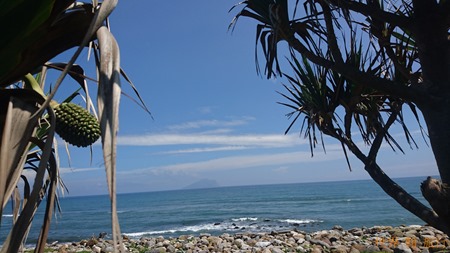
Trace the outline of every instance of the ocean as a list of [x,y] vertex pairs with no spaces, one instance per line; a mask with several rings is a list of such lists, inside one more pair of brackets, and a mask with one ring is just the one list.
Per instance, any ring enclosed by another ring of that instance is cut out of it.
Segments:
[[[380,225],[388,225],[395,226],[404,224],[409,225],[413,224],[424,225],[422,221],[403,209],[393,200],[382,191],[380,187],[370,180],[349,181],[248,186],[230,187],[123,194],[118,194],[118,212],[122,233],[132,238],[139,238],[145,236],[157,236],[174,237],[184,234],[197,235],[203,233],[218,235],[225,233],[264,232],[295,229],[308,232],[325,229],[330,229],[335,225],[339,225],[346,229],[357,227]],[[77,241],[99,235],[102,231],[110,234],[110,209],[108,196],[89,196],[85,197],[64,197],[60,199],[62,212],[52,219],[52,228],[49,234],[48,242]],[[395,179],[398,183],[421,201],[425,203],[418,186],[426,177]],[[43,213],[43,209],[38,212],[28,238],[28,243],[34,243],[38,235]],[[7,209],[3,215],[0,233],[0,240],[4,240],[11,225],[12,218]]]

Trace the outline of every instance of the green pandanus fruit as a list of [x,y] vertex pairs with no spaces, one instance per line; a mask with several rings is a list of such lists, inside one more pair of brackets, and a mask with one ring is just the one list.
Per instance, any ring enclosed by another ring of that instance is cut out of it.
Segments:
[[[100,125],[97,119],[83,107],[71,102],[64,102],[60,104],[53,100],[49,103],[55,113],[56,117],[55,131],[63,140],[72,145],[79,147],[86,147],[96,142],[99,138],[101,134]],[[27,87],[39,93],[44,99],[46,97],[37,81],[31,74],[27,74],[23,79]]]
[[66,102],[58,104],[56,103],[51,103],[56,115],[56,121],[55,130],[58,135],[67,142],[72,145],[80,147],[86,147],[96,142],[99,138],[101,134],[100,127],[98,120],[84,108],[74,103]]

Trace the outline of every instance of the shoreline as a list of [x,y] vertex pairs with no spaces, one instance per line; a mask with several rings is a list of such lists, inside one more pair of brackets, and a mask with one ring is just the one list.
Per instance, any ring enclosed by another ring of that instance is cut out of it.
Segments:
[[[257,252],[266,253],[299,252],[320,253],[324,252],[331,253],[362,253],[375,252],[398,253],[423,253],[450,252],[450,242],[449,237],[440,231],[428,226],[416,225],[403,225],[398,227],[384,226],[365,227],[346,230],[339,226],[335,226],[329,230],[321,230],[314,232],[306,232],[298,230],[294,230],[265,233],[248,233],[224,234],[217,236],[206,234],[201,234],[197,236],[189,235],[183,235],[176,237],[143,237],[139,239],[131,239],[124,236],[124,245],[128,252],[147,252],[151,253],[178,252]],[[55,242],[47,245],[48,252],[68,253],[73,252],[93,252],[100,253],[113,251],[112,241],[107,239],[95,237],[78,242],[66,243]]]

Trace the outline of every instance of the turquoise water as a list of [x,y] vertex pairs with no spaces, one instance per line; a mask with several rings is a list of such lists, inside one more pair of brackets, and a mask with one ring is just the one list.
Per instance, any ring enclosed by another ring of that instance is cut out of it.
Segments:
[[[194,234],[207,233],[214,234],[248,232],[268,232],[276,230],[298,229],[305,231],[311,231],[331,228],[336,224],[348,229],[354,227],[381,225],[422,224],[425,223],[403,209],[370,180],[355,181],[310,183],[234,187],[125,194],[118,195],[118,209],[122,233],[135,238],[161,235],[169,237],[184,234]],[[109,198],[105,196],[91,196],[87,197],[66,197],[61,199],[62,213],[53,219],[48,241],[77,241],[104,232],[110,233],[110,215]],[[418,199],[424,201],[420,193],[419,184],[426,178],[405,178],[395,180]],[[28,242],[32,243],[37,236],[39,229],[38,225],[42,218],[41,210],[35,220],[35,225],[30,233]],[[4,214],[0,235],[3,240],[11,222],[10,215]]]

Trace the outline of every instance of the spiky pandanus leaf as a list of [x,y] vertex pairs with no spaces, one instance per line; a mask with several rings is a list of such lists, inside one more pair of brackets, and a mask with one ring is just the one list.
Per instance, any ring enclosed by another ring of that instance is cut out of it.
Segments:
[[63,103],[55,107],[56,121],[56,133],[63,139],[67,142],[75,146],[82,147],[86,147],[96,142],[99,138],[101,134],[100,127],[98,120],[84,108],[76,104],[72,103]]
[[[0,132],[2,133],[0,151],[0,196],[2,200],[2,205],[0,208],[0,214],[7,203],[8,199],[13,193],[21,176],[22,171],[27,158],[26,154],[30,147],[30,141],[34,139],[35,127],[37,124],[37,119],[31,116],[40,108],[36,105],[42,104],[44,100],[42,96],[33,90],[21,89],[7,89],[0,91],[0,103],[5,110],[1,112],[0,127]],[[38,205],[37,196],[40,196],[40,187],[38,182],[33,190],[35,194],[29,200],[23,202],[24,208],[20,215],[15,217],[15,223],[8,236],[4,241],[2,246],[0,252],[4,253],[9,252],[17,252],[30,225],[33,216]],[[47,140],[50,146],[47,150],[47,153],[41,157],[42,164],[46,164],[53,137],[51,135]]]
[[102,144],[108,185],[111,202],[112,225],[113,241],[114,245],[120,252],[124,251],[117,212],[116,181],[116,170],[117,138],[120,96],[121,92],[120,77],[120,51],[116,40],[107,27],[103,26],[98,29],[97,33],[99,50],[98,60],[99,70],[99,86],[97,99],[98,105],[99,116],[102,132]]

